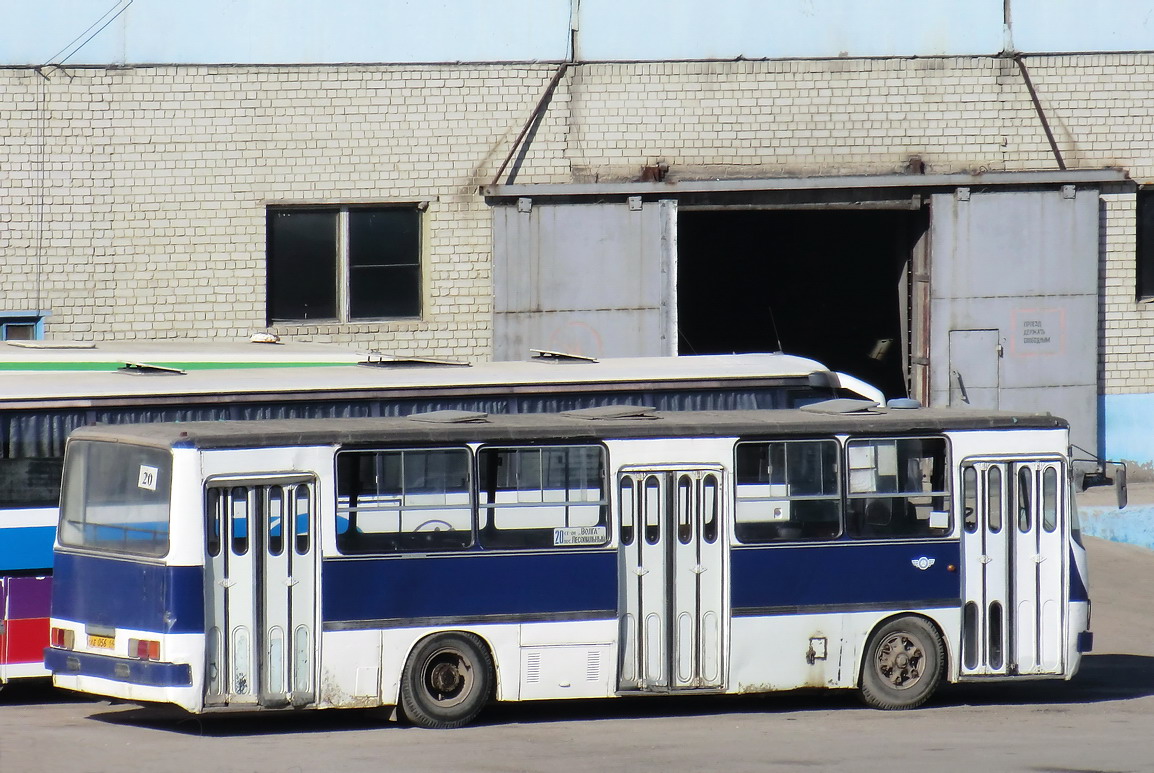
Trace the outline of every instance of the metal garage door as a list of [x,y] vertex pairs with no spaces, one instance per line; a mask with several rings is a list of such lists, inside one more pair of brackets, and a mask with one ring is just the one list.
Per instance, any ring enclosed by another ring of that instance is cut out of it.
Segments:
[[931,316],[932,402],[936,405],[995,406],[1007,410],[1046,410],[1070,420],[1074,443],[1092,452],[1097,448],[1096,383],[1098,355],[1098,189],[1066,185],[1037,191],[982,192],[961,187],[953,194],[933,194],[931,204]]
[[494,359],[523,360],[531,349],[545,349],[597,357],[675,354],[674,317],[676,201],[643,201],[634,198],[611,203],[585,204],[539,204],[526,198],[494,207]]

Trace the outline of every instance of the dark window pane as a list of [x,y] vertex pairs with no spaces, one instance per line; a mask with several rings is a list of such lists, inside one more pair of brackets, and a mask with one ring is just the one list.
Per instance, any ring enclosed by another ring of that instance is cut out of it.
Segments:
[[391,208],[387,209],[352,209],[349,213],[350,266],[413,265],[419,262],[419,212],[413,208]]
[[418,266],[375,266],[371,267],[350,267],[350,317],[355,318],[388,317],[414,317],[420,314],[420,275]]
[[337,287],[336,278],[338,213],[333,210],[272,210],[268,213],[267,234],[267,308],[269,321],[317,319],[335,319],[337,315]]
[[59,501],[60,485],[63,463],[63,457],[15,459],[0,459],[0,507],[17,507],[28,506],[55,507]]
[[1138,190],[1136,200],[1137,252],[1136,256],[1137,294],[1138,298],[1154,298],[1154,190]]
[[350,314],[351,318],[394,317],[411,317],[420,315],[420,269],[419,211],[409,208],[355,209],[349,211],[349,292]]
[[35,335],[36,327],[34,323],[20,323],[10,322],[3,325],[3,340],[35,340]]

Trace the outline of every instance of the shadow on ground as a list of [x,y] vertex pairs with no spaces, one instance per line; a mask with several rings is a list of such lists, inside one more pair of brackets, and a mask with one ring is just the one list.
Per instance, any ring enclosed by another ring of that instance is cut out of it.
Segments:
[[[838,711],[865,710],[853,690],[806,690],[753,696],[724,696],[712,695],[534,702],[490,705],[474,724],[479,725],[532,724],[554,722],[625,720],[661,717],[760,714],[788,714],[833,710]],[[945,686],[926,706],[931,709],[949,709],[970,706],[1051,706],[1137,699],[1154,695],[1154,657],[1122,654],[1086,655],[1079,675],[1071,681],[1029,681]],[[259,714],[220,714],[195,716],[171,707],[130,707],[113,705],[96,711],[90,718],[104,723],[147,727],[169,732],[220,737],[236,737],[291,733],[324,733],[386,729],[421,732],[389,720],[390,710],[290,711]]]

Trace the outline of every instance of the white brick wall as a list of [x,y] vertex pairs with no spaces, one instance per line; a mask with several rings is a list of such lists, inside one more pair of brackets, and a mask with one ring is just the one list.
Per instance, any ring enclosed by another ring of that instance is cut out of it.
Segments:
[[[279,326],[277,332],[304,340],[353,342],[382,349],[478,359],[491,352],[490,211],[475,189],[491,179],[556,68],[546,65],[286,67],[156,67],[58,70],[0,69],[0,252],[4,261],[0,308],[49,308],[48,333],[59,338],[244,337],[264,327],[264,210],[269,203],[426,201],[425,314],[421,320]],[[515,181],[524,183],[635,179],[641,166],[664,160],[675,179],[892,173],[919,155],[930,172],[1055,169],[1056,164],[1016,64],[997,58],[912,59],[601,64],[572,67],[561,82]],[[1122,166],[1137,180],[1154,180],[1154,54],[1031,57],[1027,63],[1068,168]],[[1154,391],[1154,308],[1134,302],[1134,194],[1122,192],[1104,195],[1101,252],[1105,391],[1112,393]]]

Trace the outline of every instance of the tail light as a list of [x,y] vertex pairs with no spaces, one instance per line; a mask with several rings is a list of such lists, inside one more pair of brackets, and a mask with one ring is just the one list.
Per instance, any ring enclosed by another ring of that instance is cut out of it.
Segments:
[[159,660],[160,646],[160,641],[152,640],[129,639],[129,656],[137,659],[154,661]]
[[75,634],[73,630],[54,627],[50,628],[50,646],[54,648],[70,650],[74,649],[74,640]]

